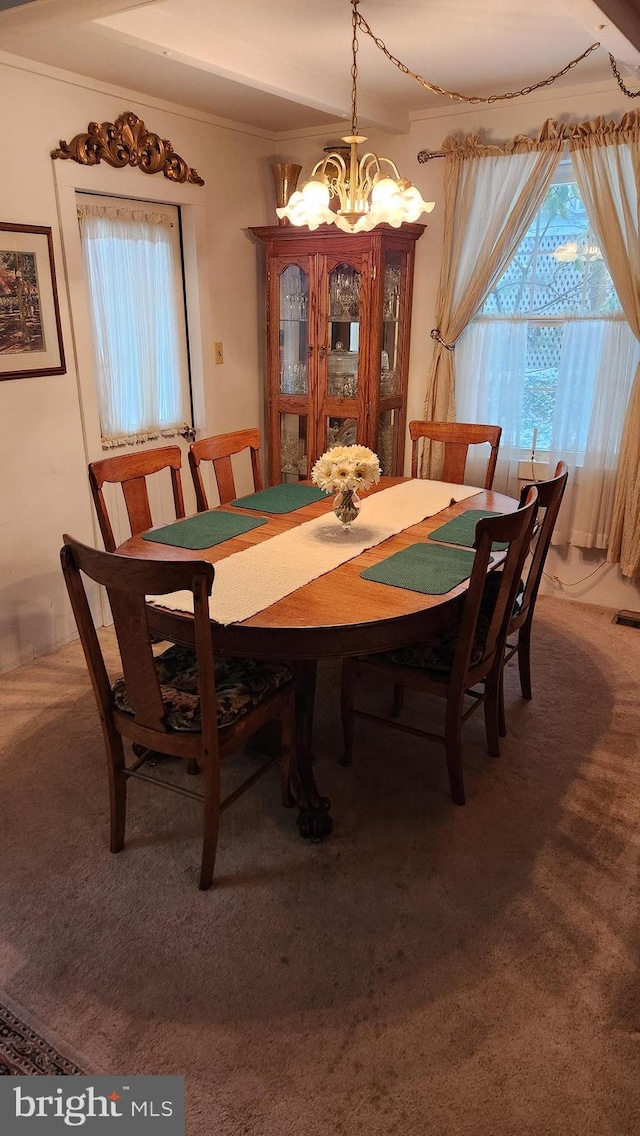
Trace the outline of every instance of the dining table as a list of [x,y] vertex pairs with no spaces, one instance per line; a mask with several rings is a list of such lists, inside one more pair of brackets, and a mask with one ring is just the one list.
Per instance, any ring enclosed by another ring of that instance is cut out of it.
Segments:
[[[262,574],[267,593],[275,564],[281,596],[246,617],[241,603],[237,614],[245,618],[233,618],[233,606],[216,610],[216,577],[210,602],[212,640],[216,652],[260,659],[287,661],[294,674],[296,697],[296,756],[292,767],[290,797],[299,810],[298,827],[302,836],[317,841],[332,832],[330,800],[319,792],[314,773],[311,742],[317,661],[392,650],[437,634],[456,620],[469,581],[467,576],[440,595],[368,579],[361,573],[375,571],[396,553],[433,544],[429,537],[446,523],[472,510],[505,514],[518,508],[516,499],[490,490],[426,481],[398,491],[395,487],[410,483],[412,479],[383,477],[364,498],[362,512],[346,532],[334,514],[332,497],[324,497],[282,513],[269,513],[254,507],[250,496],[242,507],[229,503],[209,511],[254,518],[255,527],[204,548],[162,543],[164,525],[130,537],[119,546],[116,553],[147,560],[205,560],[216,566],[231,602],[235,591],[242,602],[247,580],[259,583]],[[193,614],[168,597],[156,597],[148,602],[149,629],[159,639],[194,646]],[[361,550],[368,537],[369,515],[382,504],[400,530]],[[302,536],[317,543],[317,554],[308,572],[318,573],[301,584],[297,539]],[[410,524],[396,503],[406,493],[418,502],[417,513],[429,513]],[[347,559],[326,569],[326,555],[333,564],[336,543]],[[498,552],[489,568],[495,567],[502,557]],[[391,496],[374,500],[391,490]],[[253,606],[262,602],[258,593]]]

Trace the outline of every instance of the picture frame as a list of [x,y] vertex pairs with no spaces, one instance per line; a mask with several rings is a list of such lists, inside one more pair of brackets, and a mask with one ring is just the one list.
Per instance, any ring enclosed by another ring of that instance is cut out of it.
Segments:
[[66,368],[57,291],[51,227],[0,222],[0,381],[5,380],[66,373]]

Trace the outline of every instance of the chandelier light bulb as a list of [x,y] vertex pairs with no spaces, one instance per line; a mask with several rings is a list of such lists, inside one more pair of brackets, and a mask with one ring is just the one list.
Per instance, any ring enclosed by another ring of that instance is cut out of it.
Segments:
[[389,177],[384,177],[379,180],[376,180],[372,188],[371,197],[372,204],[390,202],[393,197],[399,195],[399,188],[397,182]]
[[402,196],[406,212],[406,220],[409,222],[415,222],[423,212],[430,212],[434,209],[435,202],[425,202],[420,192],[415,186],[409,185],[403,192]]
[[[312,231],[322,224],[334,224],[344,232],[355,233],[371,230],[380,224],[388,224],[397,229],[403,222],[416,222],[423,212],[431,212],[435,202],[425,202],[419,190],[400,174],[393,160],[369,152],[360,157],[357,146],[366,140],[358,131],[357,98],[357,34],[358,26],[357,5],[360,0],[352,0],[352,109],[351,134],[341,140],[349,146],[348,160],[338,151],[328,153],[313,169],[310,178],[299,191],[294,192],[287,205],[276,210],[278,217],[288,219],[293,226],[307,225]],[[332,199],[337,199],[338,209],[334,211],[328,207]]]
[[330,192],[327,178],[313,177],[303,185],[301,192],[308,206],[313,206],[328,207],[330,199]]

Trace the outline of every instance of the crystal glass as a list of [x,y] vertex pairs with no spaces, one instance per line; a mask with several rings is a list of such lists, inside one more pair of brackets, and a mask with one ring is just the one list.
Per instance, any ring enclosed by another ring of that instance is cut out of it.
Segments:
[[330,314],[329,318],[333,320],[350,321],[358,318],[360,302],[360,273],[348,265],[343,264],[336,267],[330,275]]
[[287,433],[282,435],[281,440],[281,467],[283,472],[298,472],[302,455],[302,449],[301,440],[294,434]]

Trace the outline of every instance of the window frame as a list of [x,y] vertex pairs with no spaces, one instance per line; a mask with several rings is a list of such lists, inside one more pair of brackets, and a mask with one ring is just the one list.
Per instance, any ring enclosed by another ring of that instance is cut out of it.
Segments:
[[[622,310],[605,314],[596,313],[553,315],[514,313],[510,315],[506,313],[479,313],[473,319],[472,323],[524,323],[529,327],[565,326],[572,320],[583,322],[605,319],[628,322]],[[534,466],[540,466],[544,477],[549,464],[551,450],[547,448],[541,448],[530,446],[517,446],[520,475],[528,479]],[[553,185],[578,184],[570,156],[566,154],[561,159],[549,183],[549,190]],[[576,465],[581,465],[581,454],[576,453]],[[534,218],[538,218],[543,203]],[[488,295],[483,302],[483,308],[487,301]],[[495,289],[503,276],[494,285]],[[508,270],[508,264],[502,275]],[[517,248],[512,256],[517,255]]]
[[[77,205],[85,202],[90,205],[119,207],[160,212],[167,216],[175,230],[170,242],[172,262],[173,301],[177,319],[176,329],[180,371],[180,402],[183,413],[181,422],[176,421],[163,427],[160,422],[141,430],[138,438],[134,429],[127,434],[123,428],[123,441],[105,444],[103,429],[100,421],[102,449],[112,449],[122,444],[129,446],[143,445],[145,441],[180,436],[187,438],[194,436],[194,411],[193,388],[190,364],[188,307],[187,309],[184,252],[182,229],[182,213],[179,205],[104,194],[90,193],[79,189],[76,194]],[[85,268],[85,282],[95,360],[94,330],[95,324],[90,285]],[[98,411],[100,417],[100,405]]]
[[[57,197],[63,258],[72,323],[75,367],[87,462],[105,456],[100,440],[100,427],[94,369],[95,365],[81,243],[76,210],[76,192],[84,192],[106,196],[125,197],[138,203],[153,202],[180,206],[181,216],[184,277],[187,314],[187,341],[190,363],[194,429],[199,430],[205,427],[204,341],[213,341],[211,292],[207,274],[198,271],[198,248],[207,249],[210,235],[202,189],[188,183],[168,183],[164,177],[150,177],[133,168],[115,169],[105,166],[85,167],[73,162],[53,162],[52,166]],[[99,532],[96,528],[94,536],[99,540]]]

